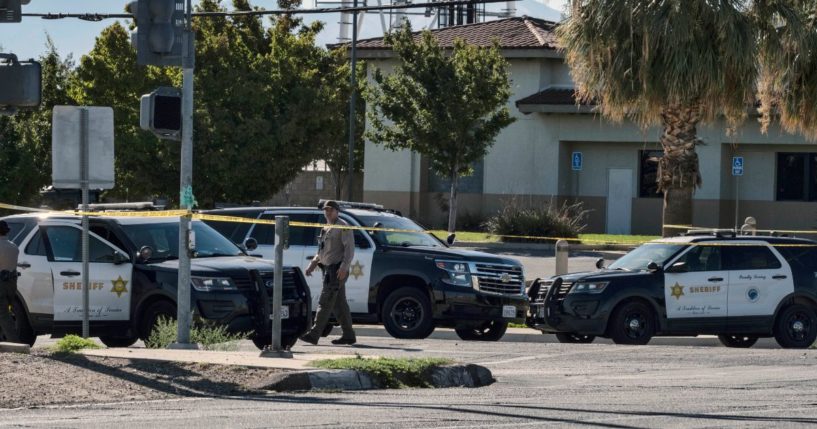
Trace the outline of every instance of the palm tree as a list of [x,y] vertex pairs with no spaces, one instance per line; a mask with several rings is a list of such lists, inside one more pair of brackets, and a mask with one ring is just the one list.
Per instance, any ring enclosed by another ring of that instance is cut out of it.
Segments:
[[[701,184],[696,146],[701,143],[696,130],[698,124],[724,117],[730,131],[745,120],[752,107],[757,105],[764,133],[772,120],[779,120],[786,131],[803,133],[808,139],[817,140],[817,3],[812,0],[571,0],[570,15],[557,30],[560,45],[575,81],[578,101],[596,101],[603,116],[614,121],[633,120],[642,127],[659,125],[664,129],[659,140],[665,152],[659,162],[658,187],[664,194],[663,225],[690,225],[692,220],[692,194]],[[665,226],[662,232],[665,237],[677,232]]]

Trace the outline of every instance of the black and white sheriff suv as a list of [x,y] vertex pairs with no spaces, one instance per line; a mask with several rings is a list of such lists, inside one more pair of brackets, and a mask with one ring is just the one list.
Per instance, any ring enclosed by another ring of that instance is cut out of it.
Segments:
[[647,344],[654,335],[694,336],[703,334],[717,335],[723,345],[730,347],[750,347],[761,337],[773,337],[784,348],[808,348],[817,339],[817,242],[805,239],[765,236],[738,236],[716,232],[661,239],[641,245],[604,269],[602,260],[597,265],[599,271],[568,274],[534,282],[529,290],[532,303],[527,324],[546,333],[554,333],[561,342],[587,343],[598,336],[611,338],[617,344]]
[[[90,335],[99,337],[108,347],[126,347],[148,338],[159,317],[175,319],[177,311],[178,251],[179,217],[92,217],[89,222],[89,257]],[[18,261],[18,297],[12,304],[16,327],[22,341],[32,345],[39,334],[58,336],[81,333],[82,309],[81,217],[59,214],[23,214],[3,218],[11,229],[9,237],[20,249]],[[191,263],[191,308],[196,319],[224,325],[232,332],[253,332],[251,339],[260,349],[271,343],[269,315],[274,269],[273,261],[247,256],[243,250],[201,221],[192,221],[192,229],[195,235],[195,246]],[[298,268],[284,267],[283,306],[282,345],[290,347],[311,325],[311,301],[304,277]]]
[[[437,327],[453,327],[460,338],[466,340],[497,341],[504,335],[509,322],[524,323],[528,307],[522,263],[512,259],[489,254],[452,248],[453,235],[446,244],[407,217],[376,204],[341,202],[340,218],[353,226],[395,229],[403,232],[354,230],[355,252],[346,286],[346,295],[355,323],[382,323],[390,335],[397,338],[426,338]],[[226,222],[205,220],[235,243],[257,242],[257,249],[251,252],[270,259],[274,252],[274,225]],[[325,223],[320,202],[318,207],[251,207],[211,210],[207,214],[274,220],[275,216],[288,216],[291,222]],[[304,269],[318,250],[317,239],[321,229],[313,227],[291,227],[288,249],[284,251],[284,264]],[[315,275],[307,278],[315,309],[322,288],[321,276]]]

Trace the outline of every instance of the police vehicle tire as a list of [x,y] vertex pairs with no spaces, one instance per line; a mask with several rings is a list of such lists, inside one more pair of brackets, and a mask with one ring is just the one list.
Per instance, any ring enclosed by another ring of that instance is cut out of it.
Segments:
[[393,337],[403,339],[422,339],[427,337],[434,331],[434,325],[431,307],[428,297],[419,289],[412,287],[402,287],[391,292],[384,301],[381,312],[381,319],[387,332]]
[[583,344],[592,343],[596,337],[592,335],[582,335],[574,333],[556,333],[555,335],[557,339],[560,343],[566,343]]
[[[251,339],[254,344],[259,350],[263,350],[267,347],[271,345],[272,340],[270,335],[253,335]],[[286,335],[282,335],[281,342],[281,347],[286,350],[289,350],[293,346],[294,346],[298,339],[298,335],[288,335],[284,334]]]
[[143,341],[149,338],[153,329],[160,318],[165,318],[171,320],[176,320],[176,316],[177,310],[175,304],[168,301],[163,300],[151,304],[147,309],[143,311],[141,319],[139,322],[139,336]]
[[758,337],[751,336],[731,335],[718,335],[718,338],[722,345],[733,348],[750,348],[758,341]]
[[784,348],[807,348],[811,346],[817,338],[817,316],[813,307],[808,306],[801,304],[794,304],[787,307],[781,312],[776,321],[774,331],[775,338],[779,345]]
[[[19,299],[15,299],[12,304],[12,318],[14,319],[17,329],[17,334],[21,343],[33,346],[36,340],[36,335],[30,324],[24,307]],[[4,341],[5,340],[5,336],[1,334],[0,335]]]
[[508,322],[501,320],[490,320],[492,321],[487,321],[478,327],[459,327],[454,329],[459,338],[468,341],[499,341],[504,335],[508,326]]
[[608,327],[608,334],[615,344],[638,345],[645,345],[650,341],[655,332],[655,317],[652,308],[646,303],[639,301],[629,301],[618,306],[611,317]]
[[134,344],[135,344],[138,339],[136,336],[132,337],[112,336],[102,336],[98,339],[106,346],[110,348],[118,348],[129,347]]

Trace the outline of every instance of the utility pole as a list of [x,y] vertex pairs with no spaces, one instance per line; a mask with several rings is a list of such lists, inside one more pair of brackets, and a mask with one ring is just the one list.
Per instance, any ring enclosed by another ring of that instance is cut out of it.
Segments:
[[192,231],[191,226],[191,211],[194,204],[194,200],[192,188],[193,132],[194,59],[195,55],[194,46],[194,34],[192,30],[192,0],[187,0],[185,19],[185,29],[183,33],[182,52],[183,85],[182,90],[182,130],[180,178],[180,207],[188,211],[188,214],[180,217],[179,234],[179,259],[177,301],[178,308],[177,341],[172,348],[196,349],[196,345],[190,343],[191,316],[191,289],[190,260],[192,251],[191,240]]
[[[358,18],[358,13],[355,9],[353,13],[352,26],[351,57],[351,64],[350,79],[351,91],[349,113],[349,161],[347,171],[347,182],[348,186],[347,197],[347,201],[353,201],[354,177],[354,165],[355,127],[356,105],[357,90],[356,85],[356,50]],[[357,0],[354,0],[354,7],[357,8],[358,4]]]

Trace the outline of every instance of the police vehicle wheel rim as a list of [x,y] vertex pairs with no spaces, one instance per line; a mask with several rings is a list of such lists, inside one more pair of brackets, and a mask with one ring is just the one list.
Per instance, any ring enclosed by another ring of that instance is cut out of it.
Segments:
[[799,341],[805,340],[809,334],[811,329],[809,315],[801,311],[797,311],[790,316],[788,326],[789,327],[788,332],[790,338]]
[[418,300],[412,297],[405,297],[395,302],[389,315],[401,330],[411,330],[417,327],[423,319],[424,313],[422,305]]
[[645,331],[646,321],[643,315],[639,313],[630,313],[625,319],[625,331],[628,337],[634,339],[640,338],[644,335]]

